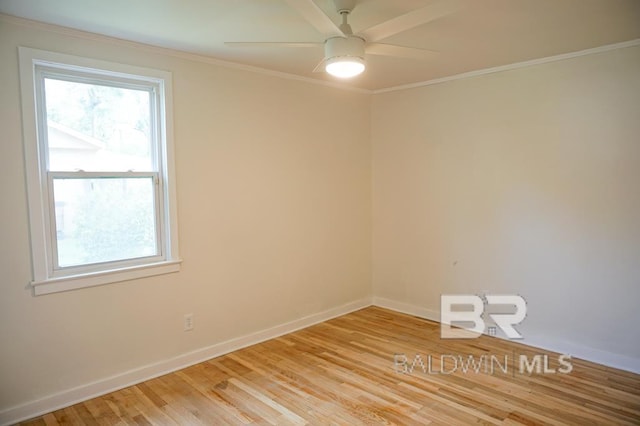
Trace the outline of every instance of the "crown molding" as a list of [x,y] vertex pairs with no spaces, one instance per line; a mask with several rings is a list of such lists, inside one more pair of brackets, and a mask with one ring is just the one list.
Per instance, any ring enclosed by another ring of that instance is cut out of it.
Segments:
[[372,94],[379,94],[416,88],[475,77],[539,65],[554,62],[616,50],[640,45],[640,39],[633,40],[572,52],[541,58],[500,66],[482,69],[445,77],[414,83],[386,88],[373,90]]

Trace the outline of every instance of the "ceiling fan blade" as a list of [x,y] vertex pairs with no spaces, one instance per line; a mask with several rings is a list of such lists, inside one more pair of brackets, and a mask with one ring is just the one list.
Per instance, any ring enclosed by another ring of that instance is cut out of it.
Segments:
[[345,36],[339,28],[314,2],[313,0],[285,0],[288,5],[296,10],[321,33],[326,36]]
[[314,73],[325,72],[325,66],[326,59],[323,59],[313,70]]
[[224,45],[231,47],[283,47],[290,48],[288,47],[296,48],[323,47],[324,43],[310,42],[225,42]]
[[422,60],[432,59],[440,54],[438,52],[429,50],[379,43],[367,43],[365,47],[365,52],[368,54],[378,55],[399,57]]
[[445,0],[441,0],[437,2],[381,23],[365,30],[359,33],[368,41],[378,41],[396,34],[435,20],[449,14],[453,13],[459,9],[458,1]]

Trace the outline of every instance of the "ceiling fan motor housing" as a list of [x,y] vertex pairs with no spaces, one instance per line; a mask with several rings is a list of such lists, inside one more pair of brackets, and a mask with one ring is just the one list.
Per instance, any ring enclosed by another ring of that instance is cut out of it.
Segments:
[[325,41],[325,59],[329,59],[339,57],[356,57],[362,59],[364,58],[365,50],[365,43],[364,39],[354,35],[346,37],[334,37],[330,38]]

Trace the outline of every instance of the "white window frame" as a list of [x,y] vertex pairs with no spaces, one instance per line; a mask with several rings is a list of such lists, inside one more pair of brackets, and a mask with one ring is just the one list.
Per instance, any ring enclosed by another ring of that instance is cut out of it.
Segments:
[[[117,282],[179,271],[181,260],[179,256],[173,141],[171,73],[163,71],[20,47],[19,49],[24,145],[33,271],[32,287],[35,295],[40,295]],[[152,131],[158,142],[158,148],[154,159],[157,165],[155,171],[143,172],[70,172],[48,171],[46,107],[43,100],[43,82],[46,75],[55,76],[68,76],[70,81],[103,82],[107,79],[117,87],[143,87],[151,93],[153,111],[157,111],[156,117],[152,117]],[[154,203],[156,215],[156,239],[158,248],[156,256],[70,267],[59,267],[56,262],[55,220],[53,202],[53,179],[58,178],[152,178],[155,185]]]

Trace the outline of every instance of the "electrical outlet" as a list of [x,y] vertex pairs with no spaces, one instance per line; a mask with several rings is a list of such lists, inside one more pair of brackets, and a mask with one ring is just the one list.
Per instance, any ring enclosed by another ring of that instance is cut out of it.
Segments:
[[184,315],[184,320],[183,324],[184,328],[184,331],[189,331],[193,330],[194,326],[194,320],[193,315],[194,314],[190,313]]

